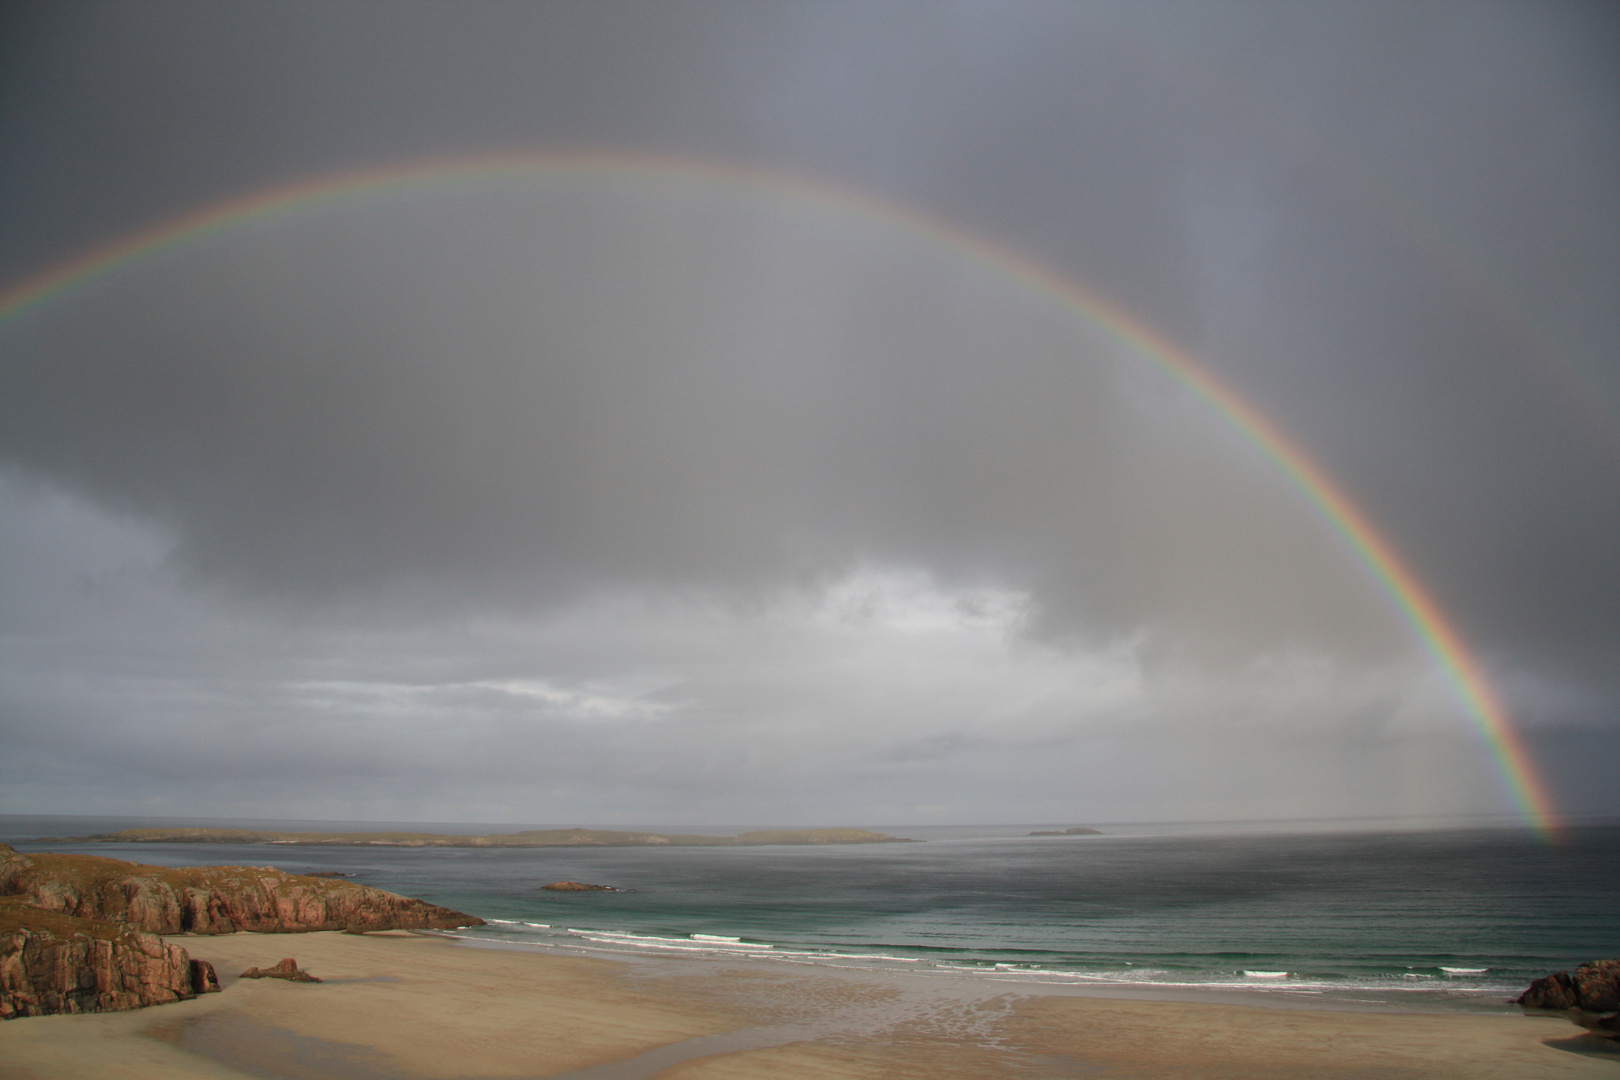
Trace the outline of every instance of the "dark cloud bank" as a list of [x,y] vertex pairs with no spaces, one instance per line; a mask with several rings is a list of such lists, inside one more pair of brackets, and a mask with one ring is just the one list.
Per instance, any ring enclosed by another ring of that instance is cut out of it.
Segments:
[[[623,172],[438,185],[305,207],[147,257],[0,324],[0,560],[6,647],[0,655],[0,809],[506,821],[759,823],[1104,820],[1510,812],[1499,776],[1449,684],[1365,568],[1265,456],[1169,375],[1085,318],[966,253],[853,209],[732,182]],[[1589,7],[862,5],[255,6],[53,4],[9,9],[0,62],[0,271],[13,281],[96,244],[211,201],[338,169],[461,152],[586,146],[738,162],[836,182],[959,224],[1087,282],[1189,347],[1314,454],[1408,558],[1485,663],[1567,813],[1609,813],[1620,695],[1620,410],[1615,25]]]

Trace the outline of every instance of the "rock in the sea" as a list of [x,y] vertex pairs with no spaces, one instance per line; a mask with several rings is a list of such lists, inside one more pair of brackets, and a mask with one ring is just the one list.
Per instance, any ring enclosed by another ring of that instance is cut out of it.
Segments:
[[125,926],[43,911],[14,898],[0,899],[0,1019],[62,1013],[82,1013],[123,1010],[187,999],[220,989],[213,968],[206,962],[191,959],[182,947],[167,944],[153,934],[136,931]]
[[93,856],[56,854],[23,855],[0,843],[0,896],[21,895],[38,908],[84,918],[117,922],[153,934],[222,934],[242,930],[258,932],[295,932],[359,928],[363,930],[452,928],[483,923],[473,916],[345,880],[292,875],[270,867],[156,867]]
[[271,968],[253,967],[241,973],[241,978],[271,978],[291,981],[319,983],[323,981],[298,967],[295,958],[284,958]]
[[542,889],[552,891],[622,891],[614,887],[605,885],[584,883],[573,881],[560,881],[542,886]]

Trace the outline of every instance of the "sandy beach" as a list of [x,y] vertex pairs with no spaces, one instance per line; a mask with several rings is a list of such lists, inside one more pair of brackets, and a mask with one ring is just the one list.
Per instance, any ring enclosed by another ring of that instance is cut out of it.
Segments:
[[[783,1078],[1168,1077],[1523,1078],[1620,1076],[1620,1053],[1557,1016],[1397,1014],[1032,994],[1023,985],[1010,994],[981,981],[898,977],[771,963],[617,962],[481,948],[411,933],[262,935],[174,939],[218,968],[224,991],[194,1001],[125,1013],[29,1018],[0,1023],[0,1078],[23,1080],[66,1078],[337,1078],[341,1080],[556,1077],[590,1080],[779,1080]],[[237,978],[246,967],[271,965],[286,955],[325,981],[317,985]]]

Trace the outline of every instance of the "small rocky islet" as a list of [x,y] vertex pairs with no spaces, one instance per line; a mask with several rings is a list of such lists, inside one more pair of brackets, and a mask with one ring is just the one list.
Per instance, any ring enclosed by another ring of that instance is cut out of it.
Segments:
[[572,881],[559,881],[541,886],[542,890],[557,892],[619,892],[626,891],[613,886]]

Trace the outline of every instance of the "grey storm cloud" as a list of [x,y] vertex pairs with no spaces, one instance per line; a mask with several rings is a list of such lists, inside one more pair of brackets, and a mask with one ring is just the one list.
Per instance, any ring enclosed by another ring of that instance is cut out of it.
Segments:
[[515,150],[678,155],[699,168],[556,170],[399,187],[242,221],[113,269],[0,321],[0,563],[6,810],[164,808],[142,785],[208,775],[203,805],[283,815],[288,780],[327,816],[537,820],[590,811],[601,821],[889,821],[1499,812],[1507,803],[1471,722],[1383,585],[1275,462],[1152,359],[984,256],[851,202],[740,181],[730,164],[804,178],[915,210],[1084,282],[1181,345],[1312,454],[1408,562],[1480,657],[1570,812],[1614,812],[1596,792],[1620,710],[1620,363],[1617,25],[1606,11],[1571,6],[870,4],[257,5],[12,4],[0,23],[0,282],[17,282],[82,252],[206,205],[349,169]]
[[[1063,305],[970,256],[869,217],[722,182],[619,179],[601,188],[564,178],[531,193],[447,192],[311,213],[152,260],[26,321],[1,427],[12,459],[178,528],[178,560],[201,574],[249,588],[324,596],[422,579],[519,594],[616,581],[743,586],[866,560],[918,563],[1043,584],[1127,630],[1196,593],[1232,606],[1217,614],[1228,629],[1273,615],[1305,631],[1313,615],[1289,596],[1303,584],[1330,591],[1348,563],[1281,488],[1275,471],[1172,379]],[[1366,590],[1352,574],[1331,606],[1340,625]]]

